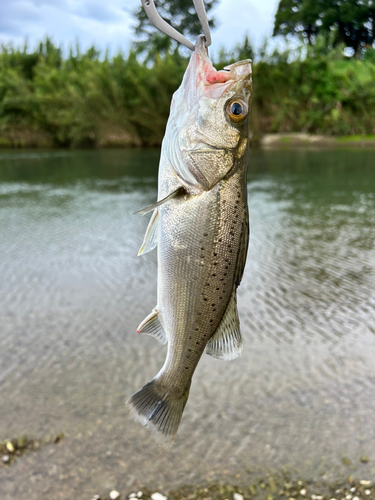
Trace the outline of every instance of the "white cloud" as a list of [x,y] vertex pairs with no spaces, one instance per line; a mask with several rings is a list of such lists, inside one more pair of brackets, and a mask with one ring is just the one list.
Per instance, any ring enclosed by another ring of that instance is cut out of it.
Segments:
[[[75,43],[78,39],[83,49],[93,45],[103,50],[110,47],[112,54],[120,49],[128,50],[133,39],[132,27],[134,23],[131,12],[140,5],[140,0],[108,0],[104,2],[100,0],[0,0],[0,43],[14,42],[21,45],[27,39],[32,47],[47,35],[51,37],[55,43],[65,46]],[[273,18],[279,0],[222,0],[214,12],[218,22],[218,27],[213,33],[213,45],[211,50],[215,53],[222,45],[230,49],[237,42],[242,41],[246,32],[254,44],[258,45],[264,37],[272,35]]]

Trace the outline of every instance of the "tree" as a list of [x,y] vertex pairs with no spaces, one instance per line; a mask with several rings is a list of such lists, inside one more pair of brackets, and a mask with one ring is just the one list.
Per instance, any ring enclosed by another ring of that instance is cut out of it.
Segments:
[[280,35],[286,36],[291,34],[293,35],[300,34],[306,39],[308,44],[311,45],[318,32],[318,24],[320,12],[319,0],[280,0],[277,12],[275,18],[273,36]]
[[334,47],[342,44],[353,49],[358,57],[364,48],[373,45],[375,38],[375,0],[280,0],[275,20],[273,36],[280,35],[286,36],[300,34],[306,39],[308,44],[314,43],[318,34],[325,36],[328,44]]
[[331,0],[328,7],[322,17],[322,32],[329,32],[333,33],[333,47],[342,43],[349,47],[353,48],[356,54],[359,55],[364,47],[370,46],[374,43],[375,3],[371,0]]
[[[203,32],[192,0],[157,0],[155,4],[160,15],[179,32],[185,36],[194,38]],[[134,29],[135,33],[138,38],[136,45],[138,51],[147,53],[150,59],[154,53],[167,53],[176,43],[172,39],[156,30],[151,24],[141,4],[140,6],[134,13],[137,23]],[[205,4],[207,14],[219,0],[206,0]],[[215,18],[207,16],[210,28],[215,28]]]

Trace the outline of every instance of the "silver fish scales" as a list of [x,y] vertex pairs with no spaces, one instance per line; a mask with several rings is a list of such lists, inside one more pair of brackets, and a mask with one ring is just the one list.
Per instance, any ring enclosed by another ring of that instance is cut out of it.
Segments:
[[246,180],[246,169],[248,158],[248,114],[252,95],[251,80],[251,60],[241,61],[217,72],[209,60],[203,37],[199,36],[181,86],[174,94],[160,158],[158,202],[140,213],[153,212],[140,252],[141,255],[158,246],[158,282],[157,305],[136,331],[152,335],[163,343],[168,343],[168,354],[160,372],[128,401],[136,419],[151,430],[159,442],[169,443],[174,440],[188,397],[193,373],[204,351],[217,358],[227,360],[235,359],[243,350],[236,301],[236,291],[241,280],[246,259],[249,233]]

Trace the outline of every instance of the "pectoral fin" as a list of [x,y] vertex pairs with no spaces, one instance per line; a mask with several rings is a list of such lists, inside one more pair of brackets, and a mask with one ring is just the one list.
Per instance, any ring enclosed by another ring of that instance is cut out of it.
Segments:
[[164,345],[167,343],[167,338],[163,327],[160,321],[157,309],[155,307],[150,314],[144,319],[137,329],[137,333],[144,333],[154,337],[155,338]]
[[236,291],[234,290],[224,315],[216,331],[207,344],[206,349],[206,353],[216,358],[224,360],[232,360],[238,357],[242,351],[242,342],[236,300]]
[[185,188],[181,186],[169,195],[157,202],[139,211],[135,212],[135,214],[145,215],[156,208],[160,207],[160,206],[174,198],[181,195],[186,194],[186,192]]
[[139,256],[148,252],[152,250],[157,246],[158,240],[158,232],[159,214],[157,209],[155,209],[147,227],[143,242],[139,250],[138,255]]

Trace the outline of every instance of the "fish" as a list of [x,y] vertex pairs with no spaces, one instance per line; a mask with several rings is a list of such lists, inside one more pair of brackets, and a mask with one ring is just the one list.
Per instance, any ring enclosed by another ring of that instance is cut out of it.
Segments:
[[249,114],[252,96],[252,63],[249,59],[226,66],[223,70],[216,70],[208,56],[204,36],[199,35],[180,87],[173,96],[160,157],[158,181],[158,202],[140,211],[141,215],[153,211],[139,254],[142,255],[157,247],[158,270],[157,275],[157,305],[138,327],[136,332],[151,335],[163,344],[168,344],[166,359],[158,374],[127,401],[135,419],[151,431],[155,440],[168,446],[174,441],[189,394],[193,374],[204,352],[220,360],[233,360],[241,354],[242,344],[237,306],[237,290],[242,278],[246,260],[249,240],[249,219],[247,201],[246,173],[249,154]]

